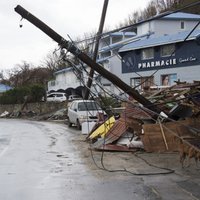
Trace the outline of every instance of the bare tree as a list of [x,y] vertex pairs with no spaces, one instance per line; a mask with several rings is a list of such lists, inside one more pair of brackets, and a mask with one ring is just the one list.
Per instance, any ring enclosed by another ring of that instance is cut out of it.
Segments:
[[43,62],[42,66],[49,69],[52,73],[56,71],[60,70],[64,68],[66,68],[66,64],[63,58],[64,54],[63,56],[62,51],[61,49],[57,50],[55,48],[55,50],[47,54],[47,55]]
[[[127,19],[126,19],[122,22],[121,22],[115,27],[118,28],[123,27],[129,25],[137,23],[139,21],[147,19],[156,15],[157,14],[165,12],[170,10],[174,10],[179,9],[191,3],[198,2],[198,0],[151,0],[145,9],[138,11],[136,11],[128,15]],[[184,12],[197,13],[199,13],[200,11],[200,7],[198,6],[194,7],[192,7],[188,9],[184,10]]]
[[142,13],[143,20],[147,19],[159,13],[158,12],[156,5],[156,2],[155,1],[151,1],[147,7],[147,8],[143,10],[143,15]]
[[26,80],[29,79],[30,75],[29,76],[30,65],[32,64],[29,64],[24,61],[23,62],[22,64],[18,64],[18,65],[9,71],[9,80],[11,85],[16,87],[17,86],[21,86],[28,81]]
[[14,87],[18,87],[31,85],[35,84],[46,85],[47,81],[52,77],[52,75],[51,71],[47,68],[40,67],[36,67],[31,64],[24,61],[22,64],[18,64],[17,66],[9,71],[8,76],[9,78],[5,82]]

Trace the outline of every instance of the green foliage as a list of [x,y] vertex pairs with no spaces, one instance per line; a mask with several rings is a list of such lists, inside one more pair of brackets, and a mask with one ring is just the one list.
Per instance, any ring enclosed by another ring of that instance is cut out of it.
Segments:
[[41,101],[42,97],[44,97],[46,93],[44,87],[40,85],[33,85],[30,87],[30,91],[31,101],[33,102],[37,102]]
[[33,86],[21,87],[15,88],[8,91],[2,94],[2,96],[0,96],[0,104],[21,104],[25,102],[25,101],[30,102],[36,102],[40,101],[45,94],[45,90],[43,86],[37,85],[31,85]]
[[28,95],[29,91],[27,87],[21,87],[19,88],[15,88],[8,91],[4,93],[3,94],[0,98],[0,103],[3,104],[12,104],[23,103],[24,101],[24,97]]
[[120,107],[120,103],[114,98],[106,96],[107,97],[103,97],[102,95],[101,100],[102,108],[106,109],[110,107],[116,108],[114,107]]
[[105,111],[108,116],[112,116],[114,114],[112,108],[122,107],[121,106],[121,102],[120,102],[115,98],[107,96],[100,96],[99,102],[103,110]]

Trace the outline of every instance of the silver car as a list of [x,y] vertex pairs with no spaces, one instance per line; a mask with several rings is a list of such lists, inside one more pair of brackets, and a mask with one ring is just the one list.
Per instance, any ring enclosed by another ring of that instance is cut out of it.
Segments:
[[98,113],[102,113],[105,114],[105,113],[99,105],[98,103],[93,100],[76,100],[72,102],[68,109],[68,124],[70,128],[72,125],[72,124],[76,125],[79,130],[81,130],[82,123],[85,122],[97,121],[98,119]]
[[48,94],[46,100],[49,101],[59,102],[63,102],[67,100],[66,94],[65,93],[57,92],[53,92],[55,93]]

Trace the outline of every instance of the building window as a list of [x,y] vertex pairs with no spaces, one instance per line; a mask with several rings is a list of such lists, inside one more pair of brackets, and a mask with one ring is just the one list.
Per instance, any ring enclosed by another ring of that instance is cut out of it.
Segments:
[[154,77],[140,77],[136,78],[132,78],[130,79],[130,83],[131,87],[136,88],[138,90],[142,90],[147,87],[153,86],[154,84]]
[[141,88],[141,78],[131,78],[130,83],[131,81],[131,87],[136,88],[138,90],[142,89]]
[[142,60],[150,59],[154,58],[154,49],[152,48],[146,48],[148,49],[143,49],[142,52]]
[[166,45],[161,47],[161,57],[174,56],[175,54],[175,45],[173,44],[169,44],[171,45]]
[[102,53],[101,54],[101,58],[106,58],[111,56],[111,51],[106,52]]
[[112,44],[122,41],[123,37],[122,39],[122,35],[121,37],[112,37]]
[[50,86],[55,86],[56,85],[55,80],[51,81],[50,82]]
[[185,29],[185,24],[182,20],[181,23],[181,29]]
[[167,74],[165,75],[161,75],[161,85],[165,86],[169,86],[173,85],[176,80],[177,82],[177,74]]

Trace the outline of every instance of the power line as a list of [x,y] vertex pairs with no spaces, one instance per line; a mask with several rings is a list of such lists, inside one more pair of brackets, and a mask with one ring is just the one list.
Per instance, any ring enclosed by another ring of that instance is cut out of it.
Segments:
[[[179,12],[192,7],[200,5],[200,2],[199,1],[192,3],[188,4],[185,6],[179,9],[173,11],[169,11],[159,14],[148,19],[143,20],[138,22],[137,23],[126,26],[125,26],[115,29],[112,30],[101,34],[101,37],[108,35],[112,33],[122,31],[126,31],[132,28],[141,24],[155,20],[157,20],[164,17],[169,15],[172,14]],[[82,40],[75,43],[80,43],[88,40],[95,39],[96,37],[96,33],[95,36],[87,38],[83,40]]]

